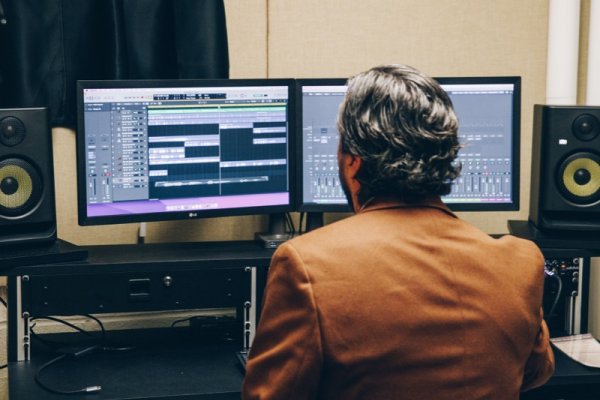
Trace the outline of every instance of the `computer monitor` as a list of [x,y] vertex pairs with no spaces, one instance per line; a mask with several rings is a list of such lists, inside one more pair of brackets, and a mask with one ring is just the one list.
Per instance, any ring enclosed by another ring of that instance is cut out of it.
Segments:
[[294,80],[272,79],[233,80],[79,81],[77,87],[78,116],[77,155],[79,225],[89,225],[182,219],[250,214],[280,213],[294,210],[292,133],[294,125]]
[[298,79],[296,91],[298,112],[296,121],[298,126],[299,138],[297,147],[298,177],[297,204],[300,211],[307,212],[346,212],[351,211],[339,181],[337,155],[339,140],[339,133],[337,129],[337,119],[340,105],[346,93],[346,79],[333,78],[329,79],[320,79]]
[[[454,211],[507,211],[519,209],[520,86],[520,77],[452,77],[448,78],[436,78],[450,96],[459,120],[459,140],[464,147],[460,150],[458,159],[463,165],[461,174],[452,187],[452,192],[441,199]],[[347,88],[345,79],[303,79],[297,81],[298,117],[301,145],[297,146],[298,177],[300,182],[297,202],[299,211],[314,212],[331,212],[350,211],[339,182],[336,155],[339,141],[336,123],[339,107]]]

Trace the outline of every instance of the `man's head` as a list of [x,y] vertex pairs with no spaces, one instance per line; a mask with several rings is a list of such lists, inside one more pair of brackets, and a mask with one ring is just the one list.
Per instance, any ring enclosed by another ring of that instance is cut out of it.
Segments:
[[436,81],[411,67],[400,65],[387,65],[373,68],[349,79],[347,95],[341,106],[338,121],[338,129],[340,133],[340,145],[338,155],[340,178],[349,200],[356,210],[370,198],[378,196],[393,197],[405,202],[413,203],[421,201],[428,197],[445,195],[450,192],[452,182],[460,173],[460,166],[453,163],[460,147],[457,134],[458,122],[449,97]]

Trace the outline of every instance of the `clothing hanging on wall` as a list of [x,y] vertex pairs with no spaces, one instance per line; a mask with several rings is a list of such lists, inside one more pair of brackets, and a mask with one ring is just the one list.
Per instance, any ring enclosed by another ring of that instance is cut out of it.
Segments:
[[0,14],[0,108],[13,108],[45,106],[49,108],[52,126],[74,127],[76,122],[75,85],[77,80],[103,79],[175,79],[228,78],[229,67],[224,0],[0,0],[5,24]]

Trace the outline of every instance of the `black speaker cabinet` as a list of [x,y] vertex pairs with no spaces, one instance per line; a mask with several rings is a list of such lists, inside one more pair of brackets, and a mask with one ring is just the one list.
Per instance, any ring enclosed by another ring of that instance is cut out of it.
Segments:
[[530,219],[539,229],[569,231],[593,231],[600,232],[600,107],[582,106],[562,106],[534,105],[534,114],[530,215]]
[[56,226],[53,169],[51,132],[49,126],[46,108],[23,108],[19,109],[0,109],[0,246],[7,245],[43,242],[50,242],[56,240]]

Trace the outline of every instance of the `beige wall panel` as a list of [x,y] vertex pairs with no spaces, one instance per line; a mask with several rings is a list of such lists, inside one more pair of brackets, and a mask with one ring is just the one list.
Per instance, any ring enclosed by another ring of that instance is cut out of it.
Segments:
[[521,212],[487,213],[460,213],[462,217],[472,222],[489,233],[502,233],[507,231],[506,224],[508,219],[526,219],[528,214],[530,177],[532,116],[533,104],[545,102],[545,83],[548,0],[507,0],[503,1],[481,0],[376,0],[368,2],[361,0],[307,0],[301,1],[269,0],[269,77],[346,77],[378,64],[387,63],[399,63],[410,64],[434,76],[457,76],[518,75],[523,77],[522,109],[521,182]]
[[148,223],[147,228],[147,233],[146,242],[173,242],[206,241],[249,240],[253,240],[255,232],[264,231],[267,229],[268,219],[266,216],[257,215],[251,216],[200,219],[185,221]]
[[69,242],[80,245],[127,243],[136,243],[138,224],[98,226],[90,226],[82,227],[77,224],[77,187],[76,168],[75,131],[63,128],[53,128],[53,148],[55,183],[56,209],[58,237]]
[[228,33],[230,68],[230,78],[265,78],[267,71],[267,6],[267,0],[225,0],[225,4]]

